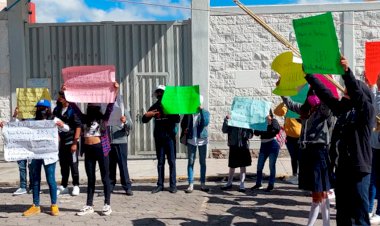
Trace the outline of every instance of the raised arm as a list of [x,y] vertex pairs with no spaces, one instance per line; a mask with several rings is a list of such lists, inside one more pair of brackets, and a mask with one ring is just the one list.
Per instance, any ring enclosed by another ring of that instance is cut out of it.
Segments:
[[289,98],[287,97],[281,96],[282,99],[284,104],[285,104],[288,109],[289,110],[293,111],[299,114],[301,114],[301,108],[302,104],[298,103],[297,103],[293,101]]
[[230,127],[228,125],[229,116],[227,115],[224,120],[222,128],[222,132],[224,133],[228,133],[230,129]]

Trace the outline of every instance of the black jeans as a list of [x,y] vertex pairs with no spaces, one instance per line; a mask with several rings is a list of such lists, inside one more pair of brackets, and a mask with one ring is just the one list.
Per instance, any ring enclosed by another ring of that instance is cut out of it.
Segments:
[[170,174],[170,187],[176,187],[176,155],[175,140],[169,137],[163,137],[159,138],[155,138],[156,152],[156,156],[158,161],[157,165],[158,177],[157,186],[162,186],[162,188],[164,183],[165,169],[165,154],[168,161]]
[[337,213],[336,220],[338,226],[357,225],[361,225],[363,226],[370,225],[368,211],[369,204],[368,200],[370,179],[370,173],[364,173],[352,172],[354,171],[349,169],[352,167],[347,167],[339,165],[336,171],[336,189],[335,187]]
[[68,182],[70,171],[71,169],[71,174],[74,186],[79,186],[79,174],[78,165],[79,165],[78,156],[79,154],[78,149],[75,153],[76,157],[76,161],[74,164],[73,159],[73,155],[71,152],[71,144],[69,145],[61,145],[59,149],[59,159],[61,170],[61,177],[62,175],[61,185],[66,188],[68,186]]
[[97,144],[91,145],[84,145],[85,161],[85,168],[88,179],[87,192],[87,204],[85,205],[92,206],[93,204],[93,198],[95,189],[96,175],[96,162],[98,162],[99,167],[101,175],[102,183],[103,183],[104,195],[105,199],[104,203],[110,205],[110,194],[111,194],[110,190],[109,169],[109,156],[104,156],[104,155],[101,143]]
[[112,192],[116,184],[116,171],[117,165],[118,165],[120,173],[120,181],[123,188],[126,191],[131,189],[131,183],[128,170],[127,158],[128,154],[128,144],[124,143],[122,144],[111,144],[111,150],[109,154],[110,176],[111,190]]

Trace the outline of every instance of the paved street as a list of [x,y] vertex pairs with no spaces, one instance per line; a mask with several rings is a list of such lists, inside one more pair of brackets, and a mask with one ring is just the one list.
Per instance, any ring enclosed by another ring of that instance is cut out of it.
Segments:
[[[40,215],[27,218],[21,216],[22,211],[26,210],[32,202],[32,195],[14,196],[10,195],[16,187],[6,187],[0,188],[0,225],[7,225],[95,225],[180,225],[184,226],[191,225],[305,225],[307,221],[310,199],[305,192],[299,190],[293,185],[282,181],[276,184],[275,190],[269,193],[262,190],[255,192],[249,190],[245,193],[237,192],[238,186],[236,181],[233,190],[225,192],[220,190],[221,182],[209,182],[211,190],[208,194],[197,190],[190,194],[182,192],[186,187],[186,183],[180,181],[178,193],[172,194],[167,191],[156,194],[150,194],[155,183],[140,183],[134,184],[134,196],[129,197],[124,194],[121,187],[117,187],[115,192],[111,197],[112,215],[107,217],[102,216],[98,213],[80,217],[75,215],[85,202],[85,186],[80,187],[82,193],[78,198],[67,195],[59,196],[60,217],[53,217],[48,214],[50,202],[47,185],[43,186],[44,192],[41,198],[41,204],[44,209]],[[103,198],[99,192],[95,196],[94,203],[96,211],[100,212],[103,204]],[[251,177],[245,187],[250,187],[254,185]],[[332,220],[335,218],[335,210],[332,208]],[[320,218],[315,225],[323,225]],[[335,220],[331,223],[335,226]],[[97,189],[101,189],[101,185]]]

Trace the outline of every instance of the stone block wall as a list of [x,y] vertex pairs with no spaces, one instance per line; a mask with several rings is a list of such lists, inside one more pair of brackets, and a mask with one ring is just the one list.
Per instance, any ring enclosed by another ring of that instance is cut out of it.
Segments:
[[[9,55],[8,32],[7,24],[7,20],[0,20],[0,121],[10,121],[10,74]],[[3,138],[4,137],[0,136],[0,152],[3,148]]]
[[[210,137],[210,149],[215,151],[215,156],[227,148],[226,135],[221,132],[223,119],[230,111],[230,107],[234,96],[246,96],[272,102],[272,109],[280,102],[280,98],[272,93],[278,78],[277,74],[271,70],[271,63],[276,56],[285,51],[290,51],[249,16],[241,12],[239,16],[236,10],[231,10],[231,15],[215,15],[211,14],[209,22],[209,40],[210,44],[209,59],[209,76],[210,81],[209,90],[209,108],[211,115],[211,119],[209,127]],[[312,10],[308,13],[305,9],[298,5],[288,13],[279,13],[280,7],[275,8],[275,13],[257,14],[262,18],[276,31],[297,47],[292,23],[293,19],[320,14],[332,10],[340,48],[343,53],[344,23],[344,11],[340,11],[339,5],[333,5],[331,9],[319,12]],[[354,48],[353,53],[355,61],[354,68],[357,75],[362,74],[364,69],[364,42],[368,40],[380,40],[380,11],[362,11],[354,12]],[[256,86],[241,88],[236,87],[237,75],[241,71],[252,71],[252,76],[259,76],[261,83]],[[256,137],[251,144],[251,148],[255,149],[259,148],[259,141]],[[228,11],[229,9],[218,8],[218,11]],[[297,7],[299,7],[301,13],[297,13]],[[270,7],[266,7],[266,11],[270,11]],[[282,119],[278,118],[282,124]]]

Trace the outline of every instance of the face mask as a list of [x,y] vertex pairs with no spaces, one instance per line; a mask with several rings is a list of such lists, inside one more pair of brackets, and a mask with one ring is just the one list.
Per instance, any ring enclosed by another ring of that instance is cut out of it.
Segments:
[[62,108],[63,107],[63,103],[59,101],[58,102],[57,100],[56,105],[58,108]]
[[38,120],[47,119],[47,110],[37,110],[36,113],[36,119]]
[[320,103],[321,103],[319,98],[317,98],[319,97],[315,95],[311,95],[307,97],[307,100],[311,107],[314,107],[320,105]]

